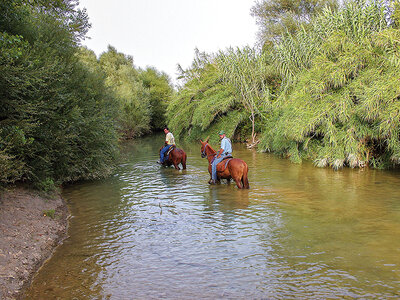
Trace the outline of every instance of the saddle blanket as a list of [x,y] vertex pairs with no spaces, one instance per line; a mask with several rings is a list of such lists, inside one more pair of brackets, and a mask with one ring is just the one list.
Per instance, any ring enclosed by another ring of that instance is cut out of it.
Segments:
[[175,145],[171,145],[171,146],[168,150],[165,155],[165,160],[168,160],[169,158],[170,151],[171,153],[172,151],[173,150],[177,147]]
[[[233,157],[232,156],[229,156],[225,157],[220,163],[219,162],[217,166],[217,170],[218,172],[222,172],[226,169],[227,165],[232,158],[233,160]],[[223,166],[222,169],[219,169],[218,166],[220,167]]]

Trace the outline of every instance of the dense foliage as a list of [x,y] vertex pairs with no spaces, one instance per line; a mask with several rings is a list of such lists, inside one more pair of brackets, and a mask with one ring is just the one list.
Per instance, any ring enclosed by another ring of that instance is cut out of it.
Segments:
[[337,0],[256,0],[254,5],[251,10],[251,14],[256,18],[256,21],[259,26],[259,41],[261,45],[278,40],[287,32],[293,34],[300,30],[302,27],[306,27],[310,25],[312,18],[326,8],[332,9],[336,9],[338,5]]
[[149,67],[144,70],[135,68],[132,56],[126,55],[117,51],[114,47],[109,46],[107,51],[101,54],[98,60],[93,51],[85,48],[80,49],[81,62],[82,62],[91,69],[104,74],[105,84],[112,96],[113,100],[113,105],[117,111],[116,122],[117,130],[123,138],[130,139],[154,131],[160,131],[166,124],[165,116],[167,105],[172,97],[173,91],[169,77],[164,73],[159,72],[155,68]]
[[88,178],[95,178],[108,174],[116,153],[116,136],[113,123],[114,118],[109,95],[98,73],[92,72],[79,62],[76,52],[80,38],[84,35],[89,27],[86,13],[76,8],[76,1],[46,1],[28,2],[15,0],[1,3],[0,45],[0,102],[0,181],[4,183],[22,179],[31,181],[41,188],[51,187],[54,181],[62,182]]
[[166,111],[167,107],[171,100],[173,96],[174,91],[171,85],[170,80],[167,74],[160,72],[153,67],[148,67],[144,70],[139,70],[139,79],[144,87],[148,90],[149,95],[150,115],[150,130],[155,131],[162,130],[167,123],[166,118]]
[[[315,20],[313,30],[299,33],[295,36],[286,36],[277,48],[277,61],[287,88],[280,96],[272,117],[268,120],[262,144],[267,149],[289,155],[292,160],[300,161],[302,157],[313,158],[318,166],[330,165],[336,169],[342,167],[346,164],[352,167],[360,167],[371,163],[379,168],[389,164],[391,159],[396,162],[399,156],[398,140],[396,112],[400,106],[397,97],[400,91],[396,84],[400,74],[397,69],[398,58],[397,29],[387,29],[383,7],[375,3],[368,4],[350,3],[334,14],[327,10]],[[297,59],[290,58],[293,53]]]
[[[157,114],[161,115],[160,121],[164,117],[165,105],[172,92],[168,77],[153,69],[139,70],[134,68],[132,58],[118,52],[112,47],[98,59],[92,51],[80,47],[80,42],[90,27],[85,10],[78,9],[76,0],[38,1],[9,0],[0,2],[0,185],[19,181],[27,181],[42,189],[52,188],[55,183],[60,183],[106,176],[113,168],[118,152],[118,141],[121,131],[125,137],[137,136],[152,129],[158,129],[161,125],[151,120]],[[157,102],[157,97],[162,97],[161,105]]]
[[99,61],[102,68],[106,74],[106,85],[112,89],[116,99],[116,103],[119,107],[118,125],[120,130],[126,138],[131,138],[137,136],[149,131],[150,117],[150,113],[149,92],[138,79],[138,72],[133,66],[133,58],[117,52],[115,48],[109,46],[108,51],[102,54]]
[[348,1],[340,5],[333,1],[300,2],[275,0],[255,2],[252,12],[260,25],[260,50],[248,47],[222,50],[217,53],[209,54],[196,50],[193,64],[186,70],[180,68],[181,86],[177,92],[173,91],[168,76],[150,67],[146,69],[135,68],[132,57],[119,52],[111,46],[98,59],[92,50],[79,46],[90,26],[85,10],[77,9],[77,0],[37,1],[9,0],[0,3],[0,184],[27,181],[42,189],[49,189],[56,183],[103,177],[111,172],[118,153],[118,139],[135,137],[161,129],[167,121],[177,138],[197,139],[209,136],[216,141],[218,131],[224,129],[228,136],[242,140],[247,137],[253,146],[259,142],[259,150],[276,152],[299,163],[303,159],[313,159],[318,166],[331,166],[336,169],[344,166],[361,167],[369,165],[380,168],[400,164],[400,96],[399,77],[400,53],[399,2]]
[[231,86],[227,86],[224,82],[224,76],[222,71],[218,66],[215,56],[206,54],[196,50],[196,57],[191,67],[187,70],[181,69],[181,78],[186,84],[173,99],[168,108],[169,125],[174,129],[174,134],[179,137],[190,139],[198,139],[208,134],[215,132],[220,128],[224,128],[228,135],[233,135],[239,125],[246,118],[247,114],[238,100],[234,95],[234,92]]
[[[259,150],[279,153],[296,162],[306,159],[313,159],[318,166],[331,166],[336,169],[344,166],[359,167],[370,165],[377,167],[386,167],[400,163],[400,92],[398,67],[400,62],[399,51],[398,6],[397,2],[388,9],[388,3],[349,1],[337,8],[334,2],[323,8],[317,2],[311,19],[309,12],[306,24],[298,24],[294,31],[280,22],[284,30],[274,32],[275,38],[266,43],[265,37],[260,41],[263,46],[261,53],[249,48],[221,51],[217,54],[203,54],[197,56],[191,68],[182,71],[184,82],[169,108],[172,112],[170,122],[172,129],[176,129],[178,134],[193,138],[204,137],[211,134],[215,137],[218,130],[227,128],[228,135],[233,137],[244,128],[253,128],[246,132],[254,144],[255,132],[261,135]],[[267,18],[263,26],[276,22],[275,9],[266,12],[279,1],[257,2],[252,11]],[[201,110],[202,118],[193,118]],[[239,120],[230,116],[241,115]],[[220,122],[225,118],[230,118],[224,123]],[[215,99],[216,91],[220,97]]]

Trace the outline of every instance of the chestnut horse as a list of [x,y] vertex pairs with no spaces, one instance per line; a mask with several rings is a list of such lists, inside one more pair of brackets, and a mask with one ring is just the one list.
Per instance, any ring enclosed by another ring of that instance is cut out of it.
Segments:
[[[183,169],[186,169],[186,162],[187,156],[185,152],[181,149],[177,148],[176,149],[174,145],[174,149],[173,150],[169,152],[169,156],[168,159],[165,159],[163,165],[164,166],[169,166],[173,165],[178,171],[180,169],[178,165],[181,164]],[[161,152],[161,149],[164,147],[161,147],[160,150]]]
[[[248,168],[247,164],[243,160],[235,158],[228,158],[217,164],[217,180],[227,179],[229,183],[232,178],[240,189],[244,188],[249,189],[248,174]],[[216,152],[208,143],[208,138],[204,142],[200,140],[201,146],[201,154],[202,158],[207,157],[209,163],[208,170],[211,176],[212,168],[212,161],[216,154]],[[211,182],[211,178],[209,182]]]

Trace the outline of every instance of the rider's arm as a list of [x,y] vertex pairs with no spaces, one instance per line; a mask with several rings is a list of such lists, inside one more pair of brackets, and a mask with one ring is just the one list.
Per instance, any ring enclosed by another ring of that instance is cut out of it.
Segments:
[[219,158],[223,152],[225,152],[226,145],[226,141],[224,138],[221,142],[221,148],[217,153],[217,158]]
[[225,150],[221,148],[217,153],[217,158],[219,158],[223,152]]

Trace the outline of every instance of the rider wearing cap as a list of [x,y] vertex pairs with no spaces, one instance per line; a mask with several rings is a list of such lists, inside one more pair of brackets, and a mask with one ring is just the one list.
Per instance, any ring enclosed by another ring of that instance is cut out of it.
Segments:
[[173,134],[169,131],[168,127],[164,127],[164,133],[166,134],[165,145],[161,150],[160,153],[160,159],[158,162],[159,164],[163,164],[165,159],[165,154],[171,146],[175,145],[175,142]]
[[212,164],[212,178],[211,183],[215,185],[217,178],[217,164],[222,161],[225,157],[230,156],[231,156],[232,152],[232,145],[230,140],[226,137],[225,133],[222,129],[219,133],[219,136],[221,140],[221,148],[218,152],[217,150],[216,156],[213,161]]

